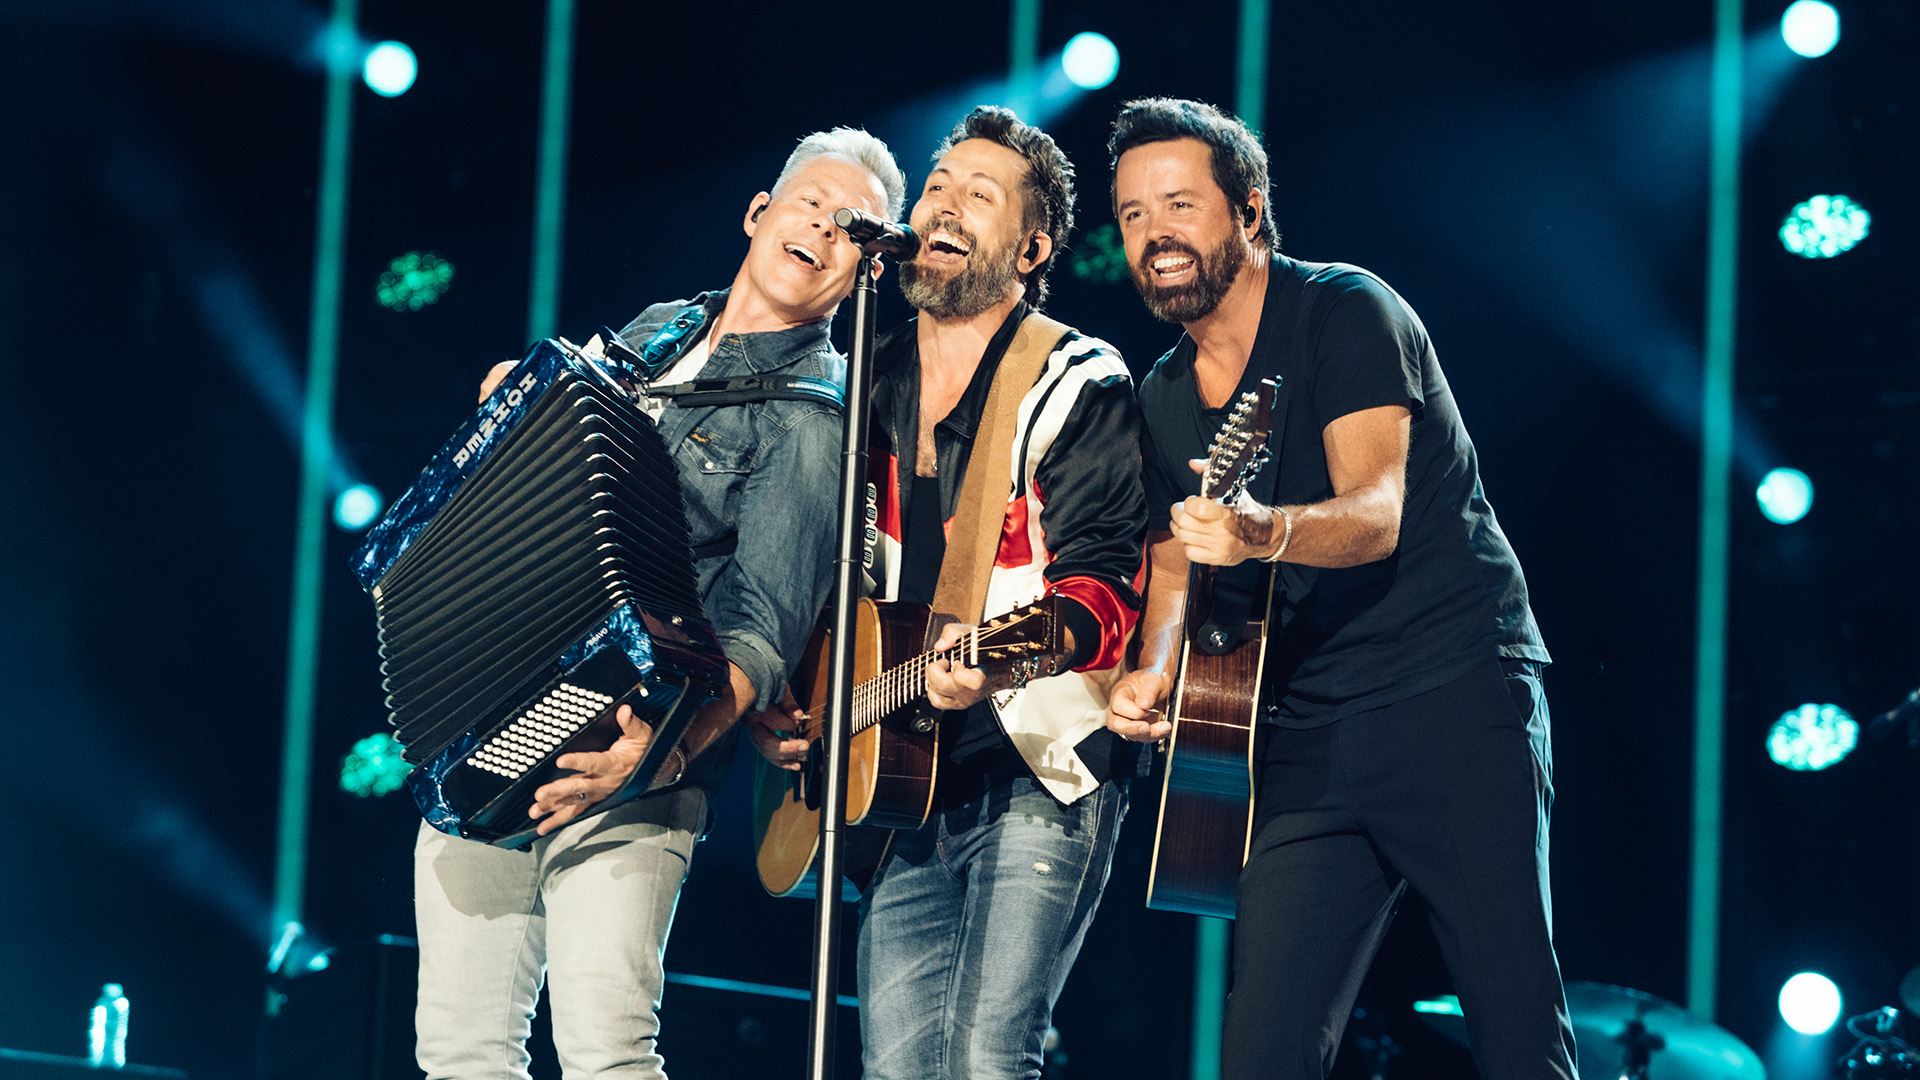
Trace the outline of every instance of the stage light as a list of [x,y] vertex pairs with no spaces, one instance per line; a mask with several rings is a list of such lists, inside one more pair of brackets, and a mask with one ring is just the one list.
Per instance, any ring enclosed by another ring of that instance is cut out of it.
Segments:
[[1805,972],[1794,975],[1782,986],[1778,1001],[1781,1016],[1792,1029],[1806,1035],[1821,1035],[1830,1030],[1838,1019],[1842,1008],[1842,998],[1838,988],[1829,978],[1814,972]]
[[380,303],[396,311],[416,311],[437,301],[449,288],[456,270],[453,264],[431,253],[409,252],[392,260],[388,270],[382,273],[375,291]]
[[1858,745],[1859,725],[1845,710],[1835,705],[1806,703],[1782,715],[1771,727],[1767,742],[1770,758],[1780,766],[1796,771],[1818,771],[1838,763]]
[[334,521],[339,528],[346,531],[358,531],[368,526],[382,510],[382,499],[378,490],[367,484],[356,484],[342,491],[337,498],[334,507]]
[[364,738],[355,743],[342,762],[340,784],[343,791],[359,797],[379,796],[398,790],[413,767],[402,756],[402,749],[391,733],[382,732]]
[[1816,195],[1793,208],[1783,221],[1778,235],[1787,251],[1805,258],[1831,258],[1850,249],[1869,234],[1872,214],[1844,195]]
[[1115,225],[1108,223],[1095,228],[1086,234],[1071,257],[1071,269],[1074,276],[1098,284],[1112,285],[1126,281],[1129,275],[1128,265],[1123,245]]
[[406,92],[413,84],[417,75],[417,62],[414,52],[406,45],[396,41],[386,41],[374,45],[368,52],[363,62],[362,73],[367,86],[376,93],[386,97],[396,97]]
[[1823,56],[1836,46],[1840,33],[1839,16],[1835,8],[1821,0],[1797,0],[1784,11],[1781,22],[1781,34],[1789,48],[1801,56],[1811,58]]
[[1812,481],[1805,473],[1793,468],[1776,468],[1767,473],[1756,491],[1756,498],[1763,515],[1776,524],[1792,524],[1802,519],[1810,509],[1814,495]]
[[1062,57],[1062,66],[1068,78],[1075,86],[1088,90],[1100,89],[1111,83],[1116,76],[1119,62],[1117,48],[1111,40],[1099,33],[1083,32],[1069,40]]
[[1434,999],[1416,1000],[1413,1004],[1413,1010],[1418,1013],[1463,1017],[1464,1015],[1457,996],[1449,994]]

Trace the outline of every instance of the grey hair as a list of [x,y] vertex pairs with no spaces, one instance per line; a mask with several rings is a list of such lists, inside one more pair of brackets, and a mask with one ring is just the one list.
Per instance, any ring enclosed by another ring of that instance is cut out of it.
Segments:
[[843,127],[804,136],[788,158],[771,190],[777,193],[795,172],[817,158],[830,156],[844,159],[866,170],[879,182],[885,197],[887,219],[897,220],[903,210],[905,198],[905,179],[891,152],[884,142],[863,129]]

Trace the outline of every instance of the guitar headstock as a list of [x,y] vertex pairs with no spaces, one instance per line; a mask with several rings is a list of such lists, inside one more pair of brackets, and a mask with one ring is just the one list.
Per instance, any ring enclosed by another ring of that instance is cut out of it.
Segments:
[[983,665],[1066,656],[1065,625],[1062,605],[1066,602],[1063,597],[1053,594],[983,622],[977,628],[978,662]]
[[1217,433],[1209,449],[1206,470],[1202,478],[1202,495],[1223,503],[1233,502],[1269,458],[1268,435],[1278,379],[1263,379],[1258,388],[1240,395],[1228,417]]

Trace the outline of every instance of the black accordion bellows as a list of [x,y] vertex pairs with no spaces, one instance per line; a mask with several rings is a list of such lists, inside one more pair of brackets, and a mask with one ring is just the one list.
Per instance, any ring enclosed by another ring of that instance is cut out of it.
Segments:
[[354,565],[375,600],[387,704],[407,760],[424,764],[409,781],[429,820],[445,830],[498,843],[521,842],[531,831],[527,812],[534,788],[561,774],[552,760],[567,751],[603,749],[620,735],[613,713],[624,702],[656,729],[654,743],[630,783],[602,809],[641,792],[672,748],[690,713],[725,683],[724,659],[700,606],[676,467],[652,423],[605,368],[567,347],[543,341],[522,361],[371,532]]

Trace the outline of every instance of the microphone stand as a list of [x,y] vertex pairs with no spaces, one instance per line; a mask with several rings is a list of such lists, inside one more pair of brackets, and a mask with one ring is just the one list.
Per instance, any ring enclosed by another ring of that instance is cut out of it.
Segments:
[[846,417],[841,477],[839,535],[833,598],[827,712],[823,738],[825,761],[821,814],[813,978],[810,995],[808,1079],[829,1080],[833,1074],[841,933],[842,877],[845,859],[843,844],[854,676],[853,665],[854,613],[859,596],[865,546],[865,489],[875,323],[875,245],[867,244],[858,265],[853,292],[853,317],[847,376]]
[[1902,737],[1910,749],[1920,749],[1920,688],[1916,688],[1892,709],[1875,717],[1868,725],[1867,734],[1876,741],[1889,741]]

